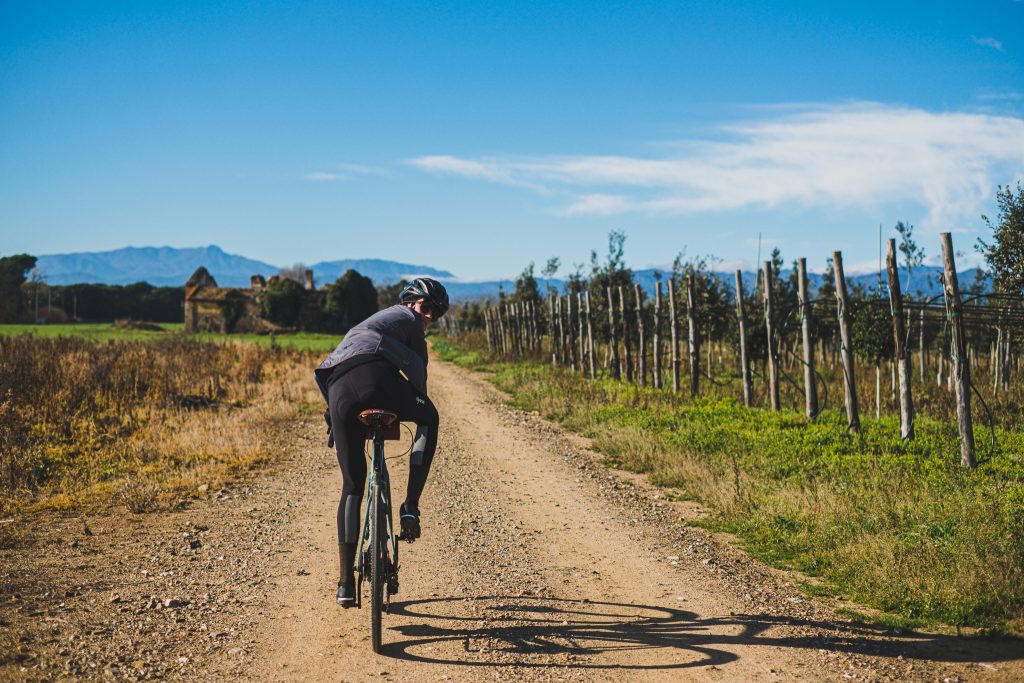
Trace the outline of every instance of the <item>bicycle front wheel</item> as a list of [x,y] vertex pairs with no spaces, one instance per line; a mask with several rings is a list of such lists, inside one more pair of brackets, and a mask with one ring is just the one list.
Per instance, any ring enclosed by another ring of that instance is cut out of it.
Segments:
[[375,485],[369,493],[372,497],[370,507],[371,523],[370,546],[371,554],[370,580],[371,588],[371,626],[372,648],[375,653],[380,653],[382,645],[382,617],[387,565],[384,511],[383,500],[379,488]]

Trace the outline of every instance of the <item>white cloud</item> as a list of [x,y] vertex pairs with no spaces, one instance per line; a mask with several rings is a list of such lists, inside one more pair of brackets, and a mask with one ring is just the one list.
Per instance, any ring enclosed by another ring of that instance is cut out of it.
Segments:
[[1006,52],[1000,40],[990,37],[978,37],[972,36],[973,42],[978,45],[992,48],[1006,55]]
[[952,112],[935,113],[922,110],[869,103],[809,107],[772,118],[722,127],[722,139],[677,141],[663,147],[666,153],[658,157],[596,156],[468,159],[451,156],[419,157],[408,162],[421,169],[488,181],[530,187],[571,197],[558,212],[567,215],[608,215],[634,212],[679,214],[791,205],[821,208],[876,208],[887,202],[914,202],[924,207],[928,217],[920,222],[926,230],[974,221],[993,196],[996,184],[1006,184],[1024,176],[1024,120],[1014,117]]
[[566,215],[612,215],[626,212],[632,209],[630,200],[626,197],[618,195],[598,194],[582,195],[562,211]]
[[317,171],[308,173],[304,176],[307,180],[316,181],[338,181],[347,179],[347,176],[343,174],[324,172]]
[[383,169],[359,164],[349,163],[340,163],[335,165],[331,171],[315,171],[305,174],[305,179],[313,181],[326,182],[351,180],[354,176],[363,175],[373,175],[382,176],[388,174],[387,170]]
[[359,164],[351,163],[342,163],[337,164],[337,168],[353,175],[375,175],[380,176],[387,175],[388,171],[385,169]]

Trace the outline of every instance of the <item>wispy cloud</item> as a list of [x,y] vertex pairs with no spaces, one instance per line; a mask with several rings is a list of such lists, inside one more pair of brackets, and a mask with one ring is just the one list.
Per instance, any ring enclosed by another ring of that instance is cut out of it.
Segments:
[[313,171],[305,174],[304,178],[307,180],[321,182],[344,181],[349,180],[356,176],[363,176],[370,175],[383,176],[389,174],[386,169],[351,163],[340,163],[332,166],[330,170],[326,171]]
[[1006,52],[1001,41],[991,37],[982,37],[972,36],[973,42],[978,45],[992,48],[1006,55]]
[[486,181],[532,187],[570,198],[556,211],[566,215],[607,215],[627,213],[688,213],[774,207],[784,205],[836,208],[875,208],[886,202],[917,202],[928,210],[927,225],[948,227],[974,219],[992,197],[995,186],[1024,176],[1024,119],[971,113],[941,113],[869,103],[856,104],[808,107],[766,119],[722,127],[720,140],[681,140],[664,145],[661,157],[595,156],[466,159],[452,156],[419,157],[408,162],[426,171],[453,174]]
[[344,174],[317,171],[308,173],[304,176],[307,180],[323,182],[328,181],[339,181],[347,179],[349,177]]

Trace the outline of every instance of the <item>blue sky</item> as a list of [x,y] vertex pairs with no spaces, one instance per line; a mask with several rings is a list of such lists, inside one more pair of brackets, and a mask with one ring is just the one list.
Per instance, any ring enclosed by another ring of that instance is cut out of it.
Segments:
[[467,279],[508,278],[530,262],[560,256],[564,273],[605,247],[609,230],[627,232],[626,259],[636,267],[668,264],[677,252],[715,255],[728,267],[754,265],[760,232],[764,252],[777,245],[787,260],[803,255],[818,270],[833,249],[842,249],[846,263],[864,270],[877,261],[879,223],[888,237],[897,219],[912,222],[930,258],[938,255],[938,232],[948,230],[970,260],[974,239],[986,233],[980,214],[994,215],[994,188],[1024,178],[1024,1],[996,0],[968,2],[374,3],[0,2],[0,254],[96,251],[128,246],[211,245],[279,265],[373,256],[443,268]]

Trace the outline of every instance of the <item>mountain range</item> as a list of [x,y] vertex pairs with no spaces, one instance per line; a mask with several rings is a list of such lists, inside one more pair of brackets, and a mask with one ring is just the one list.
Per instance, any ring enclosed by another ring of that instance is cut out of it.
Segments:
[[[128,247],[111,251],[40,255],[36,267],[51,285],[86,283],[122,285],[144,281],[155,286],[182,286],[198,267],[204,266],[222,287],[248,287],[252,275],[270,276],[279,272],[283,267],[225,252],[217,245],[195,248],[151,247]],[[449,272],[429,267],[377,259],[345,259],[315,263],[306,267],[313,269],[316,285],[332,282],[350,268],[370,278],[377,285],[391,284],[411,275],[425,275],[440,279],[456,277]]]
[[[51,285],[90,283],[121,285],[144,281],[156,286],[181,286],[199,266],[204,266],[223,287],[248,287],[252,275],[270,276],[279,272],[282,267],[226,252],[216,245],[196,248],[150,247],[130,247],[109,251],[43,255],[38,257],[36,268]],[[500,290],[510,293],[514,290],[514,279],[469,282],[460,280],[451,272],[423,265],[409,264],[380,259],[343,259],[310,264],[317,287],[332,282],[350,268],[369,278],[378,286],[389,285],[412,276],[431,276],[444,282],[453,301],[480,299],[497,299]],[[910,288],[931,297],[941,293],[938,276],[942,269],[937,266],[922,266],[914,270]],[[649,268],[634,271],[634,277],[648,295],[653,294],[657,273],[664,279],[666,270]],[[848,275],[848,285],[874,289],[878,284],[878,273]],[[976,280],[977,269],[970,269],[959,273],[962,289]],[[752,271],[743,271],[744,290],[752,292],[756,276]],[[809,283],[812,290],[817,289],[824,276],[810,272]],[[734,284],[734,273],[724,271],[721,276],[731,292]],[[565,280],[553,279],[549,284],[556,289],[564,288]],[[905,288],[909,275],[901,268],[901,282]],[[538,283],[542,291],[546,290],[546,282],[538,276]],[[777,277],[788,278],[791,271],[783,270]]]

